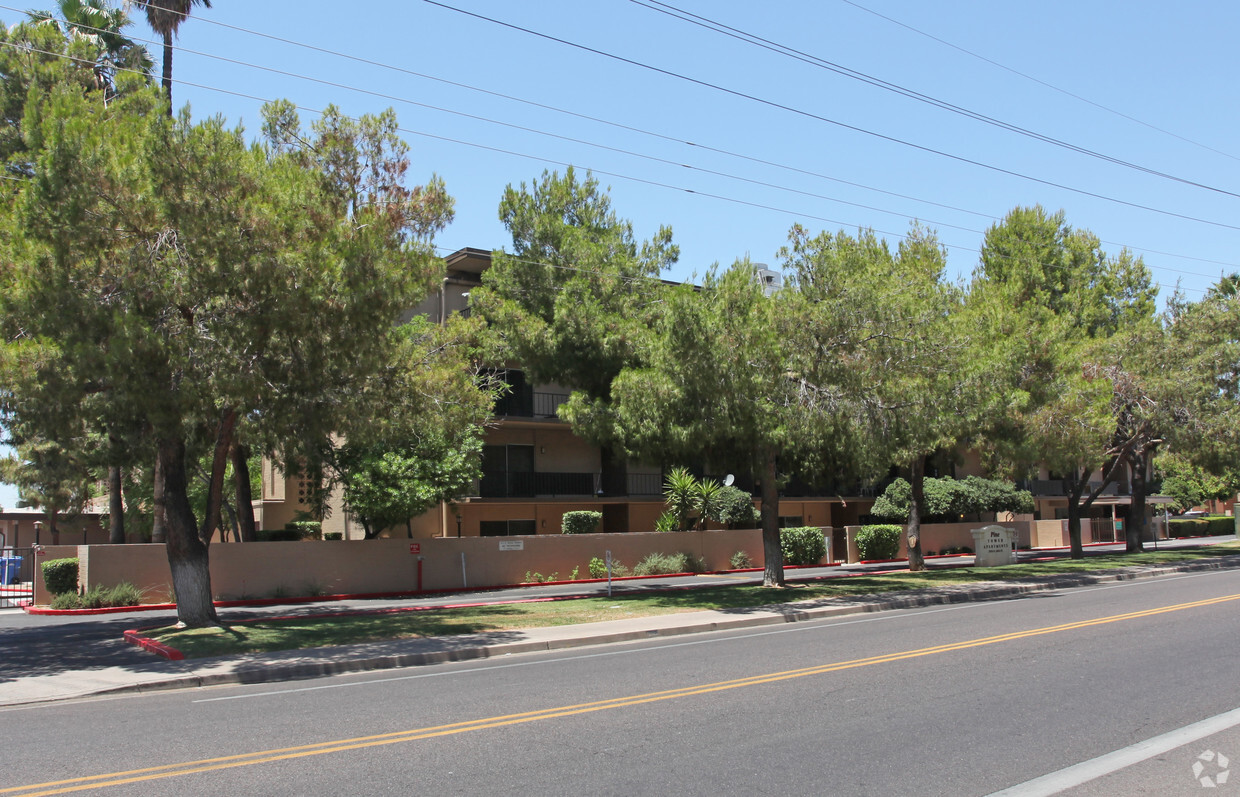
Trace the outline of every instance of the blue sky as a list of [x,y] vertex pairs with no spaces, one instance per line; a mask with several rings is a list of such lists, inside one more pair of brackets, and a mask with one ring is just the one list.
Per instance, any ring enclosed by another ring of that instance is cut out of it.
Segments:
[[[456,199],[456,221],[436,239],[444,254],[462,247],[499,248],[511,242],[496,216],[502,189],[567,165],[593,170],[642,239],[670,224],[682,256],[669,278],[684,279],[745,255],[778,267],[777,253],[794,222],[816,231],[872,227],[894,243],[914,219],[937,231],[948,248],[951,274],[968,277],[985,229],[1015,205],[1064,209],[1070,224],[1095,231],[1110,252],[1126,246],[1143,255],[1166,294],[1178,284],[1195,299],[1222,274],[1240,270],[1240,187],[1234,43],[1240,8],[1219,2],[1160,3],[1045,0],[1037,5],[983,1],[841,0],[757,3],[726,0],[619,0],[512,2],[493,0],[372,0],[347,6],[328,0],[216,0],[182,25],[175,62],[175,104],[189,103],[196,119],[219,114],[257,134],[262,99],[290,98],[308,119],[330,102],[352,115],[394,107],[411,148],[413,180],[438,172]],[[816,59],[1112,159],[1090,156],[959,115],[829,71]],[[679,19],[674,9],[801,53],[797,59]],[[0,19],[11,25],[24,7],[0,1]],[[151,36],[136,12],[133,37]],[[1166,174],[1175,180],[1114,163],[1113,159]]]

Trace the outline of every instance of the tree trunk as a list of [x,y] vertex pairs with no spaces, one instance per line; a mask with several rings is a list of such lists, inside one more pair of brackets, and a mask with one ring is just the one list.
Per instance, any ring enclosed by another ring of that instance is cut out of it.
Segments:
[[152,493],[152,520],[151,543],[166,543],[165,502],[164,472],[161,458],[157,455],[153,474]]
[[250,452],[248,445],[236,443],[233,450],[233,464],[235,483],[236,507],[238,518],[240,538],[241,542],[253,542],[257,540],[255,516],[254,515],[248,463]]
[[1131,553],[1144,551],[1143,537],[1146,526],[1146,497],[1148,489],[1147,476],[1150,453],[1147,449],[1132,451],[1128,458],[1131,478],[1131,503],[1125,529],[1126,551]]
[[163,62],[162,83],[168,102],[168,116],[173,118],[174,114],[172,107],[172,85],[173,63],[173,55],[172,32],[166,32],[163,36]]
[[122,488],[122,471],[119,466],[113,465],[108,467],[109,497],[109,518],[110,522],[109,539],[109,544],[122,544],[126,543],[124,521],[124,506]]
[[158,446],[158,457],[164,473],[164,498],[167,541],[166,548],[170,567],[179,623],[185,627],[206,627],[219,624],[212,600],[208,554],[208,548],[199,535],[193,512],[188,499],[185,460],[185,444],[183,438],[159,439]]
[[220,420],[217,426],[216,440],[206,500],[205,514],[199,531],[200,537],[204,544],[209,544],[212,537],[221,523],[221,506],[226,472],[229,456],[233,448],[233,437],[238,419],[238,414],[235,409],[230,408],[222,411]]
[[779,500],[776,469],[776,452],[771,450],[766,453],[761,484],[761,515],[764,561],[764,576],[763,585],[770,587],[784,587],[785,583],[779,524]]
[[1083,551],[1081,525],[1081,514],[1080,499],[1083,491],[1088,483],[1088,472],[1080,478],[1074,468],[1072,476],[1065,481],[1067,487],[1068,499],[1068,530],[1072,559],[1083,559]]
[[920,541],[920,531],[921,521],[925,508],[924,483],[924,458],[919,456],[914,458],[910,466],[910,479],[911,493],[910,512],[907,528],[907,541],[908,565],[910,571],[920,571],[926,569]]
[[58,512],[54,507],[46,511],[48,519],[49,530],[51,537],[51,545],[55,546],[60,544],[60,533],[58,523]]

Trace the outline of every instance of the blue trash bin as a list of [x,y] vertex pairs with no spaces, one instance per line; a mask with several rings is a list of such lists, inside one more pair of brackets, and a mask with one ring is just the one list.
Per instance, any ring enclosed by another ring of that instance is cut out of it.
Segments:
[[20,568],[22,557],[16,556],[9,557],[0,557],[0,585],[11,585],[16,584],[19,577]]

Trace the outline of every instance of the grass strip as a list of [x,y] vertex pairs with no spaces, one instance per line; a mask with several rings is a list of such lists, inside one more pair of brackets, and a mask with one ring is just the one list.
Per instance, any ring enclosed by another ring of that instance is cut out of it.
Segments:
[[1235,554],[1240,551],[1240,541],[1188,549],[1094,556],[1079,560],[1061,559],[987,568],[943,568],[920,572],[821,578],[791,584],[784,591],[756,586],[725,586],[547,602],[506,604],[445,609],[430,609],[337,616],[326,615],[239,622],[215,628],[179,629],[172,626],[145,631],[143,635],[181,651],[188,658],[298,649],[391,640],[454,635],[595,622],[700,610],[753,608],[821,598],[860,596],[978,582],[1100,572],[1126,567],[1170,564]]

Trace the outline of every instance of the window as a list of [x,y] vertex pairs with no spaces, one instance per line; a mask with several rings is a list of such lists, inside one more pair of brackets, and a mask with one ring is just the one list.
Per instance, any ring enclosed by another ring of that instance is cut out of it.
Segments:
[[530,497],[534,496],[534,447],[530,445],[484,445],[482,455],[482,469],[483,473],[479,494],[483,497]]
[[536,520],[514,520],[480,521],[480,536],[487,537],[522,535],[531,535],[536,534]]

